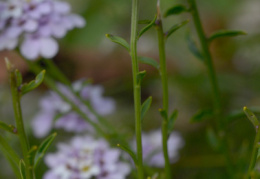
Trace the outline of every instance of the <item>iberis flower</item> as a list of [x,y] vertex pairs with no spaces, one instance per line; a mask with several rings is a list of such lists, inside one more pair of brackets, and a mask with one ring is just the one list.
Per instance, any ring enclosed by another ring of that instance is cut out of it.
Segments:
[[[67,131],[72,132],[82,132],[87,130],[91,132],[92,128],[83,118],[73,111],[71,105],[63,100],[57,93],[51,91],[40,100],[40,112],[36,116],[32,122],[33,131],[36,137],[43,137],[49,133],[53,127],[56,128],[62,128]],[[87,84],[80,80],[73,83],[71,91],[69,87],[61,84],[58,85],[60,92],[68,98],[75,104],[77,105],[79,109],[87,115],[89,119],[93,121],[97,121],[97,115],[103,116],[109,114],[113,112],[115,108],[115,101],[108,97],[103,97],[103,90],[102,86],[96,85]]]
[[19,46],[22,54],[26,59],[30,60],[34,60],[39,57],[50,58],[54,57],[58,51],[58,44],[56,39],[64,37],[68,31],[76,27],[80,28],[85,26],[85,20],[81,17],[75,14],[70,14],[70,6],[67,2],[56,0],[9,0],[5,2],[1,1],[0,4],[0,51],[5,49],[12,50]]
[[89,136],[85,136],[83,137],[75,137],[71,140],[70,144],[66,144],[62,143],[58,144],[58,152],[54,154],[48,154],[45,158],[45,162],[50,169],[43,177],[45,179],[89,179],[93,178],[100,179],[125,179],[130,172],[130,168],[129,164],[120,161],[120,150],[110,148],[108,144],[105,140],[95,140]]
[[[148,133],[143,133],[142,136],[143,157],[144,163],[145,163],[150,166],[161,168],[163,168],[165,164],[164,159],[162,147],[162,137],[161,130],[155,130],[157,131],[152,131]],[[169,137],[168,140],[168,152],[171,164],[177,161],[179,157],[179,149],[180,149],[184,146],[184,142],[180,135],[176,132],[172,132]],[[133,148],[135,149],[136,147],[136,143],[134,139],[133,144]]]

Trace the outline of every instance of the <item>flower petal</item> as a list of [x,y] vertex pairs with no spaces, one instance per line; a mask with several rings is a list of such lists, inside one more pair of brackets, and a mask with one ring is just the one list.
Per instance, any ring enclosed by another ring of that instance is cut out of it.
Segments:
[[75,27],[80,28],[84,27],[86,24],[86,22],[81,16],[74,14],[70,15],[69,17],[71,21],[74,25]]
[[38,25],[37,21],[33,20],[27,20],[23,27],[25,31],[29,32],[33,32],[37,30],[38,26]]
[[41,111],[35,118],[32,122],[32,127],[34,135],[39,138],[46,136],[50,131],[52,128],[52,122],[54,118],[54,114],[52,112],[46,111]]
[[40,48],[39,39],[36,39],[28,38],[22,43],[21,48],[21,52],[23,56],[30,60],[34,60],[39,56]]
[[42,38],[40,41],[40,53],[42,57],[47,58],[51,58],[55,56],[57,54],[58,50],[58,45],[56,41],[54,39],[50,38]]

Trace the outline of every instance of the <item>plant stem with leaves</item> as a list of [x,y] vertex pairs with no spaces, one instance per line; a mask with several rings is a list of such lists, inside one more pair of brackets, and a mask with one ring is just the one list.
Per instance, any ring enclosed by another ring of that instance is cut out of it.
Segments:
[[197,7],[195,0],[188,0],[190,7],[190,12],[192,15],[195,26],[201,45],[202,51],[206,66],[207,66],[208,73],[210,80],[213,93],[212,95],[213,99],[215,113],[218,114],[219,114],[221,109],[220,98],[220,93],[218,84],[215,70],[212,58],[210,53],[208,40],[204,32],[201,21],[199,15]]
[[15,71],[10,63],[7,60],[7,66],[9,74],[10,83],[12,96],[13,107],[15,116],[16,126],[18,131],[18,135],[20,142],[21,147],[26,170],[26,178],[29,179],[33,179],[34,175],[33,167],[28,158],[28,152],[30,149],[29,141],[28,140],[25,131],[24,127],[22,114],[20,100],[21,102],[21,92],[19,89],[19,87]]
[[[211,40],[217,37],[217,35],[216,34],[214,38],[207,38],[203,29],[201,21],[199,15],[198,9],[196,4],[196,0],[188,0],[190,7],[189,12],[191,13],[199,39],[201,46],[203,59],[207,67],[208,73],[210,80],[213,93],[212,93],[215,118],[217,123],[217,132],[216,134],[219,141],[220,146],[219,149],[226,157],[227,167],[227,173],[228,171],[230,177],[234,176],[233,175],[233,163],[229,153],[228,146],[228,142],[224,132],[226,121],[224,121],[223,113],[221,107],[220,91],[219,88],[215,70],[211,54],[209,49],[210,41]],[[242,33],[238,31],[237,32],[233,32],[237,35],[241,35]],[[224,135],[219,135],[220,133],[224,133]],[[226,33],[227,36],[229,34],[227,33]],[[224,33],[221,35],[226,34]]]
[[168,142],[168,99],[168,79],[166,65],[165,45],[165,35],[163,31],[163,27],[162,22],[160,10],[160,1],[158,1],[157,6],[157,18],[156,23],[155,21],[158,37],[158,46],[159,50],[160,66],[159,70],[160,72],[162,84],[163,92],[163,109],[166,114],[166,118],[165,116],[162,123],[162,144],[164,157],[165,163],[165,171],[166,177],[167,179],[171,179],[171,171],[170,162],[169,158],[167,140]]
[[144,177],[143,165],[142,150],[142,132],[141,111],[141,86],[139,82],[138,81],[139,68],[137,54],[137,41],[138,37],[137,34],[138,14],[138,0],[132,0],[132,7],[131,28],[131,35],[130,50],[130,54],[132,59],[132,63],[133,83],[134,96],[135,114],[135,125],[137,153],[137,165],[138,179],[143,179]]

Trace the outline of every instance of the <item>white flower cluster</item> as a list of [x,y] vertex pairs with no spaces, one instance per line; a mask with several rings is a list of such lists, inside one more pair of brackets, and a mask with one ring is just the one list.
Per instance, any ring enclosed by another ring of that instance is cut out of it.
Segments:
[[45,179],[89,179],[93,177],[97,179],[125,179],[130,172],[130,165],[126,163],[120,161],[120,153],[121,153],[119,149],[113,149],[109,147],[108,143],[104,140],[96,140],[89,136],[85,136],[83,137],[77,137],[73,138],[70,144],[59,143],[58,148],[58,152],[54,154],[48,154],[45,159],[46,163],[50,169],[43,177]]

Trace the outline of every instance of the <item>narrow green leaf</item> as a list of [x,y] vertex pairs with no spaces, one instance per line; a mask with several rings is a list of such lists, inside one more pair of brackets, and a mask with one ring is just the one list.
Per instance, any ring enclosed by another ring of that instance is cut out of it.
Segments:
[[9,144],[6,140],[7,139],[3,138],[0,134],[0,149],[4,155],[9,157],[16,165],[18,167],[20,159],[20,157],[18,155]]
[[219,146],[219,143],[218,138],[212,128],[208,128],[207,131],[207,138],[209,143],[212,147],[213,149],[218,150]]
[[45,74],[45,72],[47,71],[43,70],[36,76],[35,80],[33,80],[27,84],[23,84],[21,88],[22,95],[23,95],[31,91],[36,88],[43,82]]
[[10,158],[7,154],[6,156],[3,152],[3,154],[6,158],[11,166],[12,170],[15,175],[17,179],[21,179],[20,171],[19,168],[18,164],[15,163],[12,159],[13,158]]
[[155,22],[157,18],[157,15],[155,15],[154,19],[146,26],[142,29],[141,30],[139,33],[138,38],[138,39],[147,31],[154,25],[155,25]]
[[22,76],[19,70],[16,69],[15,71],[16,81],[17,87],[19,87],[22,83]]
[[36,146],[32,146],[32,148],[28,151],[27,158],[29,159],[30,163],[30,164],[34,165],[34,160],[38,147]]
[[178,110],[174,110],[169,119],[168,124],[168,134],[169,134],[173,131],[174,125],[175,122],[178,116]]
[[138,24],[150,24],[151,22],[151,20],[140,20],[139,19]]
[[138,61],[141,63],[150,65],[157,69],[159,69],[159,65],[157,61],[152,58],[148,57],[138,57]]
[[188,20],[186,20],[182,22],[174,25],[165,33],[166,38],[167,38],[176,31],[185,25],[190,21]]
[[12,126],[14,125],[9,125],[1,121],[0,122],[0,128],[11,133],[16,134],[17,134],[17,130],[16,127]]
[[13,65],[9,60],[8,58],[5,58],[5,62],[8,72],[12,72],[14,70],[14,66]]
[[194,40],[193,40],[189,34],[187,36],[188,47],[190,51],[191,51],[193,55],[203,62],[204,62],[204,58],[201,52],[198,48]]
[[161,115],[163,119],[167,121],[168,120],[168,116],[165,110],[163,109],[159,109],[160,115]]
[[26,168],[25,163],[22,158],[19,163],[19,167],[20,173],[22,179],[26,179]]
[[164,13],[164,17],[167,17],[171,15],[176,15],[180,14],[184,12],[188,12],[189,10],[185,7],[187,6],[181,5],[176,5],[174,6],[169,9]]
[[251,122],[254,126],[256,128],[260,127],[259,126],[259,122],[257,118],[253,112],[252,112],[245,106],[243,109],[243,110],[245,113],[247,117]]
[[146,73],[145,69],[144,71],[140,71],[137,75],[137,83],[140,84],[141,84],[142,81],[146,74]]
[[151,105],[152,101],[152,97],[151,96],[147,98],[142,105],[141,110],[141,118],[143,121],[143,119],[145,115],[149,109]]
[[260,156],[260,148],[258,148],[257,159],[258,160]]
[[203,110],[199,110],[191,119],[190,122],[200,122],[209,118],[213,116],[214,114],[213,110],[211,109],[201,109]]
[[34,162],[34,167],[36,168],[40,161],[43,157],[53,141],[57,135],[57,133],[53,133],[55,134],[52,134],[43,141],[40,145],[35,155]]
[[243,31],[235,30],[222,30],[218,31],[214,33],[209,37],[208,41],[210,42],[217,38],[224,37],[232,37],[240,35],[246,35],[247,33]]
[[123,145],[119,144],[116,145],[123,150],[128,153],[135,163],[136,165],[137,163],[137,158],[135,153],[129,148]]
[[130,47],[127,41],[124,39],[118,36],[114,36],[110,34],[106,34],[106,37],[113,42],[118,44],[122,46],[128,50],[129,51],[130,51]]

